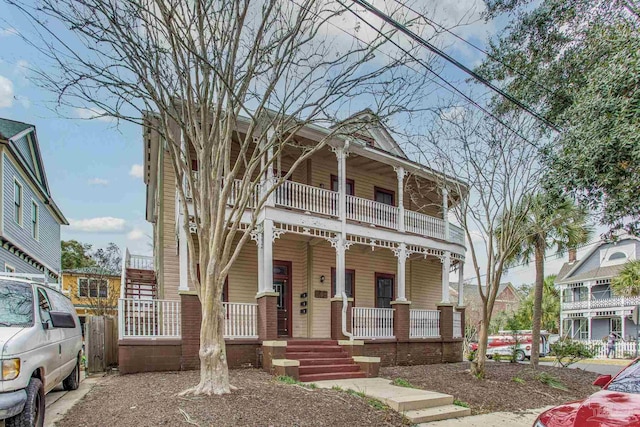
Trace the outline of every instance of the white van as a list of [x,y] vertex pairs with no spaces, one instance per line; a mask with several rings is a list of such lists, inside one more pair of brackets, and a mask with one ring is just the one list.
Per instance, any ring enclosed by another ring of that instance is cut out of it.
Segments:
[[80,367],[82,343],[81,326],[74,307],[68,298],[50,287],[28,280],[9,277],[0,277],[0,361],[2,369],[2,375],[0,379],[0,425],[5,422],[7,427],[42,426],[44,421],[45,395],[61,382],[66,390],[73,390],[78,388],[80,380]]

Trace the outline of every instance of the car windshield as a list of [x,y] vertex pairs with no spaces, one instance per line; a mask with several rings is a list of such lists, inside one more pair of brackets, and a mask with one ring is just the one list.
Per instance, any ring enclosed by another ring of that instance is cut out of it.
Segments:
[[33,294],[31,286],[25,283],[15,282],[0,280],[0,327],[21,326],[29,326],[33,325]]
[[640,361],[637,361],[625,369],[611,382],[607,388],[608,390],[629,393],[633,393],[640,394]]

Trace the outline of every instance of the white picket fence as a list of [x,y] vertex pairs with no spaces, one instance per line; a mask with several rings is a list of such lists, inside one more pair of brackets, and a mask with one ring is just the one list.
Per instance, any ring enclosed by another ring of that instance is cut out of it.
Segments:
[[245,303],[229,303],[225,302],[223,305],[226,316],[224,338],[258,338],[257,327],[257,304]]
[[371,339],[394,338],[393,319],[394,309],[384,308],[374,308],[352,307],[352,333],[354,338],[361,339]]
[[[635,355],[636,345],[636,341],[617,341],[615,344],[615,351],[612,357],[617,358],[626,358],[629,356],[633,357]],[[600,340],[581,340],[582,343],[587,345],[596,352],[595,358],[607,358],[607,342]]]
[[461,312],[454,311],[453,314],[453,338],[462,338],[462,319]]
[[440,337],[440,310],[430,310],[410,309],[410,338],[435,338]]

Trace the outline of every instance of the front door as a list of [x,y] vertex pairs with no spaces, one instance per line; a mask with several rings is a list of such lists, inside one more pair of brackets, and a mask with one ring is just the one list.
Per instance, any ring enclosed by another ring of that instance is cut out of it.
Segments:
[[279,337],[291,337],[292,327],[292,300],[291,267],[291,262],[283,261],[274,261],[273,268],[273,277],[274,291],[278,292],[277,305],[277,325]]

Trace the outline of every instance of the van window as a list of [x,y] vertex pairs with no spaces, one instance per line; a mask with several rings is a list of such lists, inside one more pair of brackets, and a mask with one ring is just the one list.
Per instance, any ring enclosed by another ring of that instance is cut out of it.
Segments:
[[42,288],[38,287],[37,289],[38,297],[38,303],[41,320],[43,322],[49,322],[51,325],[51,319],[50,315],[51,307],[46,291]]
[[69,299],[58,293],[58,292],[53,291],[48,293],[52,306],[51,310],[54,311],[73,313],[75,310]]
[[25,283],[0,280],[0,327],[21,326],[33,326],[33,293],[31,285]]

